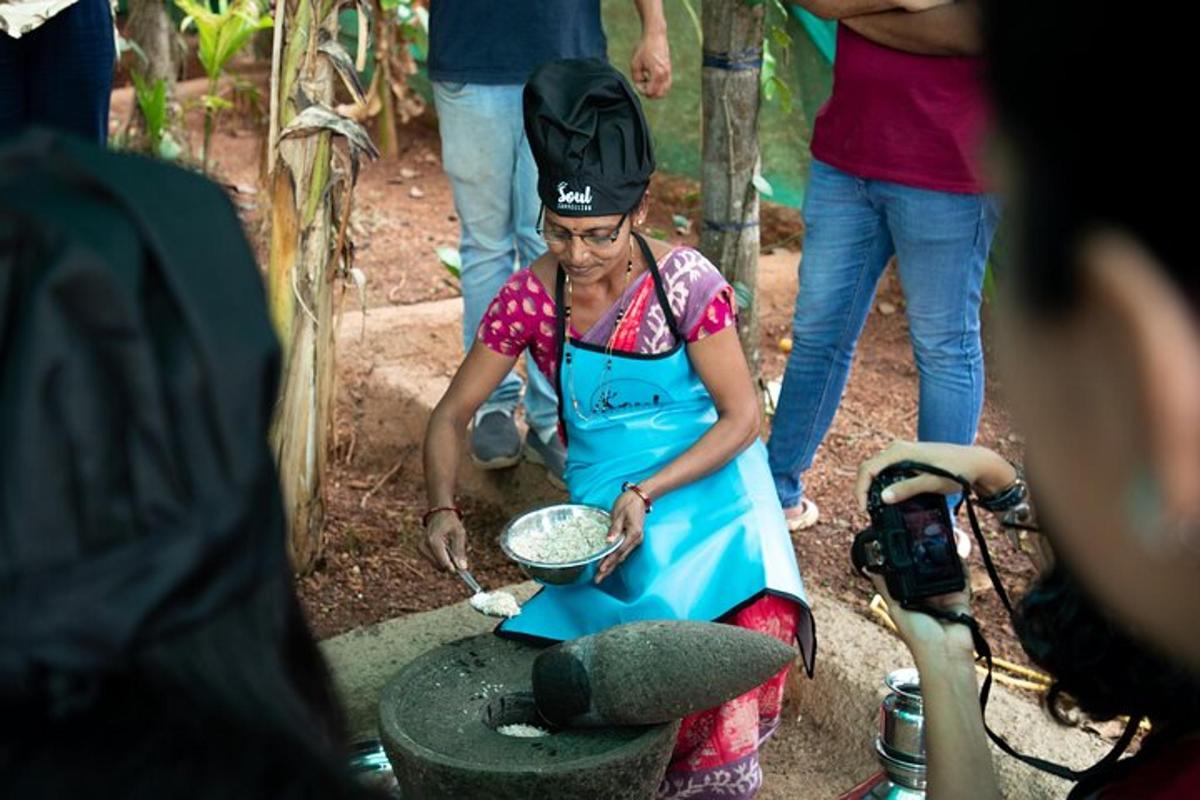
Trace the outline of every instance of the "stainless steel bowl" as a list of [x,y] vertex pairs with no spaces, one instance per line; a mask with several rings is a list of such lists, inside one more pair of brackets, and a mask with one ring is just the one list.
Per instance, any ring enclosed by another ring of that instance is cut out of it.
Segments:
[[880,715],[880,745],[892,757],[914,764],[925,764],[925,737],[922,698],[919,673],[914,668],[904,668],[889,673],[885,680],[885,685],[890,691],[881,704]]
[[620,547],[624,540],[623,536],[598,551],[578,560],[560,563],[548,563],[532,561],[517,554],[512,544],[532,531],[551,531],[574,518],[591,517],[608,525],[612,523],[610,516],[604,509],[578,504],[553,504],[534,509],[518,516],[508,523],[500,535],[500,545],[504,553],[519,566],[528,577],[543,584],[558,585],[580,584],[593,580],[600,561]]
[[877,739],[876,744],[877,755],[888,778],[866,797],[890,800],[912,800],[925,797],[926,781],[926,765],[916,764],[897,758],[889,754],[881,742]]
[[364,785],[379,791],[393,800],[401,800],[400,790],[390,762],[379,739],[366,739],[353,744],[351,749],[349,769],[354,778]]

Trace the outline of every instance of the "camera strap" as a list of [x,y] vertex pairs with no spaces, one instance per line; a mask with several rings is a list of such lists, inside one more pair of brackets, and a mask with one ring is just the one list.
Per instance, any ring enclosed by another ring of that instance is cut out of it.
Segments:
[[[985,732],[998,748],[1008,755],[1037,769],[1067,780],[1083,782],[1112,767],[1128,747],[1137,732],[1141,719],[1141,715],[1132,715],[1118,740],[1110,751],[1094,765],[1083,770],[1075,770],[1057,763],[1021,753],[987,725],[986,709],[993,681],[993,660],[992,651],[984,636],[977,620],[969,614],[944,610],[914,603],[902,606],[907,610],[918,612],[942,621],[965,625],[970,631],[977,656],[986,663],[987,669],[980,691],[980,706]],[[920,472],[948,479],[960,485],[963,491],[956,511],[965,504],[972,533],[978,543],[985,568],[1002,604],[1012,618],[1014,609],[997,572],[978,522],[974,505],[971,500],[972,486],[967,480],[946,470],[927,464],[911,461],[903,461],[892,466],[896,468]]]

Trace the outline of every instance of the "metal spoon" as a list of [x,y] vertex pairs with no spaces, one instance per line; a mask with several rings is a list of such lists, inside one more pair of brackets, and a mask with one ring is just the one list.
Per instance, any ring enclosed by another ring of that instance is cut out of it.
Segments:
[[474,594],[482,593],[484,591],[480,585],[469,571],[465,569],[458,569],[457,572],[458,576],[467,584]]

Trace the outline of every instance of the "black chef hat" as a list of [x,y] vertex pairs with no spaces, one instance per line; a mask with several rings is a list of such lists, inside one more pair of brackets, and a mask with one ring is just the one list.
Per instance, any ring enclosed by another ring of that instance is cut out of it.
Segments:
[[627,213],[641,200],[655,167],[651,135],[638,98],[624,77],[607,62],[597,59],[566,59],[545,63],[532,74],[524,90],[524,116],[526,133],[539,171],[538,192],[545,207],[562,216],[600,216]]
[[286,577],[285,520],[267,434],[279,376],[279,346],[268,320],[262,282],[233,206],[218,186],[184,170],[146,158],[118,154],[41,131],[0,151],[0,698],[35,697],[71,681],[118,671],[143,647],[199,625],[270,580]]

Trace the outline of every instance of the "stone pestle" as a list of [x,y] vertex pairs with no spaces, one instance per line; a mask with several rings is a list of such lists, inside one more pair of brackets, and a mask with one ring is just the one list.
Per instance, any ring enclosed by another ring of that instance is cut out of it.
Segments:
[[534,660],[532,679],[533,693],[539,714],[552,725],[580,727],[659,724],[710,708],[745,693],[772,677],[794,658],[797,652],[774,637],[734,626],[709,622],[677,621],[649,621],[618,625],[603,632],[554,645]]

